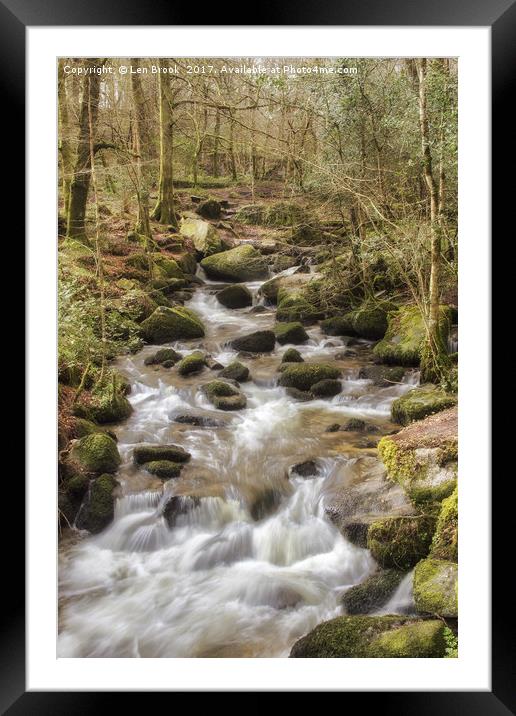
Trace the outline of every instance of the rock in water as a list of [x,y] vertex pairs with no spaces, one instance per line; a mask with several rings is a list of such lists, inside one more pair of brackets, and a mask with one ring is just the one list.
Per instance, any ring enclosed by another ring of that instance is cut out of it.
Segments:
[[348,589],[342,597],[342,603],[348,615],[361,614],[368,614],[377,610],[384,606],[389,600],[396,590],[405,575],[403,572],[392,569],[382,570],[370,576],[363,582]]
[[291,362],[294,363],[301,362],[305,362],[298,350],[292,348],[288,348],[285,352],[282,357],[281,363],[287,363]]
[[277,324],[274,329],[277,341],[281,344],[301,344],[307,341],[309,337],[301,322],[291,322],[289,323]]
[[229,379],[235,380],[240,383],[249,380],[249,369],[244,365],[238,361],[234,361],[225,368],[219,373],[219,377]]
[[118,485],[117,480],[110,474],[102,474],[91,485],[88,496],[85,503],[79,513],[77,519],[77,527],[80,529],[85,529],[94,534],[99,532],[109,525],[112,521],[114,516],[114,500],[113,491]]
[[121,460],[116,443],[112,438],[103,433],[94,433],[80,439],[73,445],[70,454],[71,461],[78,463],[85,471],[90,472],[99,473],[103,472],[108,473],[116,472],[121,462]]
[[245,395],[232,385],[223,381],[216,380],[202,386],[202,390],[210,402],[217,408],[223,410],[238,410],[246,407],[246,399]]
[[340,381],[332,379],[324,379],[312,385],[311,390],[312,394],[318,397],[331,397],[336,395],[340,393],[342,389],[342,386]]
[[200,351],[195,351],[184,358],[179,362],[177,367],[179,374],[184,376],[199,372],[206,367],[206,359],[205,354]]
[[391,407],[391,417],[393,421],[405,426],[414,421],[420,420],[426,417],[456,405],[457,403],[457,396],[446,393],[440,388],[432,384],[425,384],[411,390],[394,401]]
[[237,283],[236,285],[228,286],[223,289],[216,294],[217,300],[223,305],[228,308],[235,309],[246,307],[252,305],[252,294],[246,286]]
[[169,444],[171,445],[144,445],[136,446],[133,451],[133,457],[135,464],[139,465],[155,461],[165,460],[177,463],[183,463],[190,460],[191,455],[180,446]]
[[404,571],[409,570],[428,555],[435,528],[435,518],[423,515],[412,516],[390,517],[372,523],[369,528],[367,536],[367,546],[375,560],[385,568],[395,568]]
[[253,353],[271,352],[274,348],[276,340],[274,332],[270,330],[266,330],[262,331],[257,331],[251,334],[234,339],[230,344],[235,350]]
[[266,261],[259,251],[250,245],[243,244],[230,250],[208,256],[201,261],[201,266],[209,277],[214,279],[239,282],[252,280],[266,277],[268,272]]
[[279,384],[284,387],[292,388],[296,388],[303,391],[309,391],[311,387],[320,381],[327,379],[336,379],[341,377],[341,371],[334,366],[320,363],[302,363],[304,364],[287,365],[283,371],[279,380]]
[[216,229],[210,223],[193,215],[188,217],[182,217],[180,225],[180,233],[184,236],[191,240],[198,255],[202,257],[207,257],[222,252],[227,248]]
[[150,317],[143,321],[141,325],[143,337],[147,342],[152,343],[160,344],[181,339],[198,338],[205,336],[204,326],[200,318],[191,310],[181,306],[176,306],[171,309],[160,305]]
[[414,599],[418,612],[427,613],[455,619],[458,615],[458,599],[457,595],[458,583],[458,563],[441,560],[425,559],[418,563],[414,571],[414,580],[413,585]]

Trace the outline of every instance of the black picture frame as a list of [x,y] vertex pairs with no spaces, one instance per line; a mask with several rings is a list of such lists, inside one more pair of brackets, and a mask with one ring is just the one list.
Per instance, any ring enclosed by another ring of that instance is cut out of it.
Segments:
[[[346,3],[336,0],[316,5],[306,0],[283,0],[280,6],[261,6],[250,25],[431,26],[490,26],[492,35],[492,126],[493,150],[492,233],[501,236],[501,224],[513,203],[514,182],[504,181],[502,167],[511,165],[514,153],[511,80],[514,76],[514,61],[516,42],[516,0],[438,0],[416,3],[411,0],[364,0]],[[88,4],[65,0],[0,0],[0,79],[5,109],[0,115],[7,125],[2,135],[16,150],[16,162],[9,162],[9,189],[6,207],[15,220],[16,236],[21,234],[25,209],[21,188],[23,168],[25,105],[25,39],[27,26],[119,25],[124,26],[191,25],[199,14],[198,8],[156,0],[151,4],[128,0],[89,0]],[[500,483],[509,481],[510,475],[499,474],[493,483],[492,692],[354,692],[346,694],[346,708],[350,709],[350,699],[356,699],[362,709],[377,705],[385,713],[428,715],[432,714],[504,715],[516,712],[514,621],[514,601],[509,586],[512,570],[507,567],[504,546],[513,542],[509,533],[513,508]],[[25,691],[25,626],[24,533],[19,518],[12,530],[16,537],[8,540],[5,532],[4,563],[5,575],[0,646],[0,710],[12,716],[31,714],[90,714],[115,701],[120,709],[120,693]],[[203,25],[226,25],[227,14],[217,4],[202,10]],[[21,485],[16,485],[7,500],[21,506]],[[136,708],[141,697],[131,692],[132,705]]]

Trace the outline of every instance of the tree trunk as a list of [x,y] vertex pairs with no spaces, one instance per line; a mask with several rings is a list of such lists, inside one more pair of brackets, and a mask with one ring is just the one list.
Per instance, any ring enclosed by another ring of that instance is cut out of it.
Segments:
[[59,60],[58,77],[59,116],[60,126],[60,144],[59,146],[61,159],[62,177],[62,186],[64,205],[64,216],[68,217],[69,204],[70,200],[70,190],[73,172],[73,153],[72,144],[70,140],[70,132],[68,108],[68,101],[65,82],[66,76],[63,71],[65,59]]
[[215,121],[214,136],[213,157],[213,173],[214,177],[219,177],[219,152],[220,130],[220,110],[217,106]]
[[[90,146],[94,139],[91,133],[95,132],[98,116],[98,105],[100,89],[100,76],[94,73],[85,76],[83,84],[83,95],[81,104],[79,138],[73,178],[70,189],[70,196],[67,219],[67,236],[82,241],[86,241],[85,224],[86,210],[92,164]],[[97,60],[90,60],[87,66],[97,66],[103,63]]]
[[[157,203],[152,214],[153,218],[163,224],[169,224],[177,229],[177,221],[174,202],[173,169],[173,124],[172,101],[170,89],[170,78],[165,74],[159,74],[160,109],[160,171]],[[164,65],[160,60],[160,66]]]
[[[135,109],[135,134],[134,141],[136,157],[136,183],[138,207],[138,214],[135,228],[136,232],[151,239],[152,235],[150,225],[148,200],[149,196],[145,171],[142,168],[142,159],[144,155],[143,143],[145,115],[144,98],[139,74],[131,74],[131,84]],[[140,61],[136,58],[132,59],[133,66],[138,66]]]

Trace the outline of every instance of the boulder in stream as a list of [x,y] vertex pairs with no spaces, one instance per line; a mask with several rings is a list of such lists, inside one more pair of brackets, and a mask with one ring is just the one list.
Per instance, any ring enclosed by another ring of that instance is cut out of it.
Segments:
[[429,515],[413,515],[415,516],[388,517],[374,522],[370,525],[367,535],[367,546],[375,560],[385,568],[394,568],[405,571],[409,570],[428,555],[436,525],[435,518]]
[[245,395],[232,385],[224,381],[216,380],[202,386],[202,390],[210,402],[217,408],[223,410],[238,410],[246,407],[247,401]]
[[74,443],[70,452],[70,459],[87,472],[98,473],[114,473],[119,467],[121,460],[116,443],[111,437],[104,433],[95,433],[86,436],[78,440]]
[[282,345],[287,344],[301,344],[306,342],[309,338],[308,334],[303,326],[300,322],[291,322],[287,323],[278,323],[274,328],[277,342]]
[[206,366],[206,358],[204,353],[200,351],[194,351],[194,352],[185,357],[178,363],[177,368],[180,375],[185,376],[202,371]]
[[133,451],[133,459],[135,464],[140,465],[150,462],[164,460],[179,463],[190,461],[191,455],[180,446],[171,444],[165,445],[156,445],[148,444],[136,446]]
[[336,336],[356,336],[357,334],[353,327],[353,322],[349,314],[345,316],[337,316],[322,320],[320,323],[321,330],[325,335]]
[[447,393],[439,387],[432,384],[425,384],[411,390],[394,401],[391,407],[391,417],[393,421],[405,426],[412,422],[417,421],[451,407],[457,404],[457,395]]
[[261,353],[270,352],[274,349],[276,340],[274,332],[270,330],[260,330],[247,335],[236,338],[230,344],[233,349],[240,351],[252,353]]
[[181,471],[184,466],[184,463],[176,463],[169,460],[156,460],[144,463],[144,469],[151,474],[165,480],[173,478],[179,477]]
[[226,287],[217,292],[216,297],[219,302],[227,308],[233,309],[237,309],[253,305],[252,304],[252,294],[246,286],[241,284],[234,284]]
[[376,611],[385,606],[396,590],[405,575],[403,572],[393,569],[387,569],[376,572],[367,578],[362,582],[352,587],[345,592],[341,601],[346,613],[350,615],[360,614],[364,615]]
[[443,617],[454,618],[458,617],[458,565],[454,562],[432,559],[424,559],[417,564],[414,571],[414,579],[413,583],[414,599],[418,612],[436,615]]
[[217,280],[241,282],[244,281],[249,281],[266,277],[268,271],[266,261],[260,252],[252,246],[248,244],[242,244],[232,249],[210,255],[201,260],[201,266],[209,277]]
[[367,365],[359,369],[359,379],[364,379],[371,380],[374,385],[380,387],[388,387],[398,383],[401,383],[406,372],[406,369],[402,366]]
[[293,387],[287,387],[286,390],[286,394],[290,397],[300,402],[307,402],[313,400],[313,396],[310,392],[301,390],[297,388]]
[[341,371],[336,367],[328,364],[318,363],[304,363],[300,364],[287,365],[283,371],[279,379],[279,384],[284,387],[293,388],[304,391],[309,391],[314,385],[320,381],[328,379],[336,379],[341,377]]
[[192,214],[181,219],[180,226],[180,234],[191,240],[196,252],[199,257],[207,257],[224,251],[227,247],[216,228],[208,222]]
[[173,365],[181,360],[182,356],[173,349],[171,348],[165,348],[159,350],[151,355],[147,356],[144,360],[144,365],[152,365],[161,364],[163,365],[166,361],[169,365]]
[[312,385],[311,390],[312,394],[317,397],[332,397],[338,394],[342,391],[342,385],[339,380],[331,379],[324,379]]
[[300,363],[305,361],[297,349],[293,348],[288,348],[285,352],[282,357],[281,362],[284,363]]
[[160,344],[181,339],[201,338],[205,335],[204,326],[201,320],[196,313],[182,306],[175,306],[171,308],[160,306],[154,312],[151,316],[142,322],[141,326],[144,339],[150,343]]
[[422,620],[408,617],[392,616],[342,616],[322,623],[295,643],[290,654],[290,658],[443,658],[446,652],[445,625],[441,620]]
[[234,361],[227,366],[219,373],[219,377],[227,379],[235,380],[239,383],[248,381],[250,375],[248,367],[238,361]]
[[94,534],[100,532],[112,522],[114,515],[114,505],[115,499],[113,495],[113,491],[118,485],[117,480],[110,474],[102,474],[91,484],[88,495],[77,517],[76,524],[79,529],[85,529]]

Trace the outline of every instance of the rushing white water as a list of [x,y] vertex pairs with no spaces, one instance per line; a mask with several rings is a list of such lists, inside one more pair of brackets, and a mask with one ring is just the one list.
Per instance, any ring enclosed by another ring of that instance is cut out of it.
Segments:
[[415,613],[415,606],[413,598],[413,570],[404,577],[390,599],[377,613],[378,615],[393,614],[411,614]]
[[[114,521],[101,535],[85,537],[64,551],[60,569],[60,592],[63,604],[58,652],[63,657],[254,657],[287,656],[294,641],[320,622],[342,613],[338,598],[346,588],[361,581],[377,567],[368,550],[351,545],[325,515],[325,493],[336,467],[351,458],[333,446],[347,434],[329,435],[323,431],[330,423],[360,416],[387,425],[391,402],[418,381],[417,373],[409,373],[403,384],[381,389],[358,377],[359,359],[341,361],[343,392],[334,398],[305,403],[293,401],[277,383],[277,367],[286,346],[279,346],[271,355],[247,360],[253,379],[240,387],[247,396],[247,408],[231,414],[212,408],[198,387],[215,376],[207,368],[201,376],[179,377],[176,372],[143,365],[143,359],[157,348],[151,347],[120,362],[120,367],[132,382],[133,415],[117,428],[122,464],[118,474],[122,494],[117,501]],[[208,288],[198,290],[188,305],[202,316],[208,331],[203,341],[178,342],[173,346],[184,355],[200,346],[225,366],[238,356],[227,344],[234,336],[273,326],[274,312],[254,313],[249,309],[230,310],[221,306]],[[132,447],[140,442],[180,444],[193,455],[180,478],[164,484],[132,464]],[[296,347],[307,360],[333,361],[348,340],[323,336],[318,328],[310,328],[308,344]],[[318,457],[318,475],[307,480],[292,473],[292,466],[314,456]],[[184,501],[172,527],[167,524],[163,511],[170,497]],[[177,424],[175,417],[187,414],[211,419],[210,426]],[[275,503],[263,514],[253,512],[253,506],[272,491]],[[255,296],[261,282],[247,284]],[[393,609],[407,597],[400,593]]]

